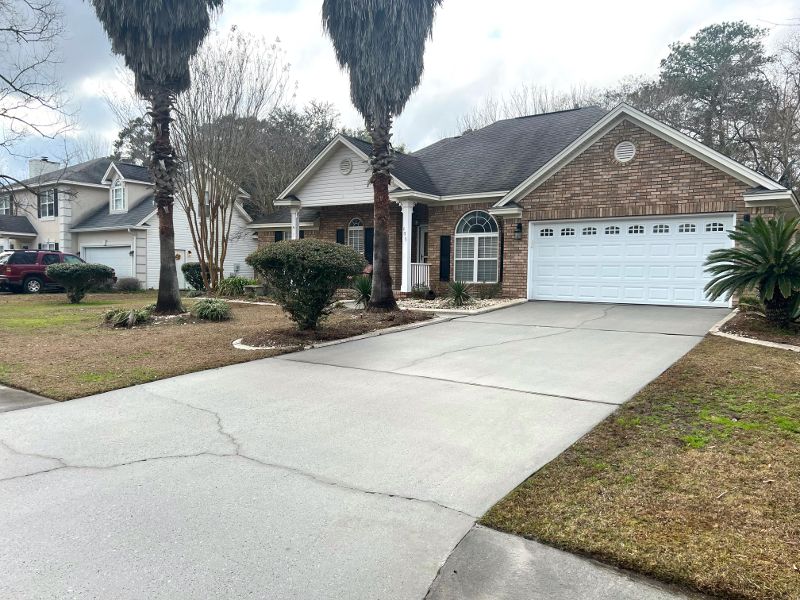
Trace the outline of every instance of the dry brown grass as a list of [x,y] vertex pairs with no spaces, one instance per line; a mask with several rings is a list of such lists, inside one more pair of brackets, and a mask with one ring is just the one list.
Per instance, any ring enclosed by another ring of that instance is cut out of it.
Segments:
[[528,537],[668,581],[724,597],[755,599],[800,599],[800,356],[794,353],[709,337],[597,428],[499,502],[482,520],[486,525]]
[[750,338],[764,340],[773,342],[800,345],[800,323],[792,323],[784,328],[780,328],[770,323],[761,315],[755,312],[741,312],[722,327],[722,331]]
[[[298,346],[309,341],[306,335],[293,338],[293,326],[279,307],[232,303],[233,317],[231,321],[216,323],[189,319],[180,323],[150,325],[129,329],[113,329],[100,325],[103,314],[111,308],[139,308],[155,302],[155,295],[151,293],[132,294],[92,294],[80,305],[67,305],[62,293],[33,296],[0,296],[0,347],[4,349],[0,359],[0,383],[60,400],[65,400],[177,375],[277,355],[287,350],[243,351],[232,348],[232,341],[238,338],[268,337],[275,330],[288,345]],[[347,337],[395,325],[396,321],[385,319],[358,319],[359,311],[335,311],[324,324],[320,337],[327,339]],[[189,307],[193,300],[184,300]]]

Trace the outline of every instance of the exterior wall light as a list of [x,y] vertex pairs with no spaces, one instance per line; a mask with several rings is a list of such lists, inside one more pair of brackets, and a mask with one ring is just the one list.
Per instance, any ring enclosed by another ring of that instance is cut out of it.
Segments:
[[514,237],[517,241],[518,240],[522,239],[522,233],[523,227],[521,222],[518,222],[515,227],[514,233]]

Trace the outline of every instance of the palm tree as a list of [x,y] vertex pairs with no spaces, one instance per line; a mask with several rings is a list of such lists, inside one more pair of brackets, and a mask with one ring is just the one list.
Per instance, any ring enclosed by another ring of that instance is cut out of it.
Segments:
[[323,26],[332,40],[339,66],[349,72],[351,100],[363,118],[372,143],[371,167],[374,202],[373,279],[369,308],[373,310],[395,310],[397,306],[393,293],[389,265],[388,231],[389,217],[389,188],[394,157],[391,142],[391,127],[393,118],[400,114],[414,90],[418,87],[424,67],[423,58],[426,39],[430,37],[435,11],[443,0],[324,0],[322,10]]
[[711,301],[723,296],[729,297],[735,293],[740,294],[749,291],[757,291],[764,306],[766,319],[779,326],[786,326],[792,319],[800,301],[800,240],[797,236],[800,218],[766,220],[759,215],[751,222],[741,222],[729,236],[738,245],[734,248],[713,250],[706,262],[707,270],[713,277],[704,289]]
[[153,140],[151,145],[150,168],[155,184],[154,193],[159,221],[160,257],[160,274],[156,313],[175,313],[181,311],[181,305],[175,261],[173,211],[177,162],[170,137],[171,114],[176,95],[189,88],[190,82],[189,62],[210,29],[212,12],[222,7],[223,0],[91,0],[97,15],[111,41],[113,52],[124,57],[125,63],[134,72],[136,93],[148,102]]

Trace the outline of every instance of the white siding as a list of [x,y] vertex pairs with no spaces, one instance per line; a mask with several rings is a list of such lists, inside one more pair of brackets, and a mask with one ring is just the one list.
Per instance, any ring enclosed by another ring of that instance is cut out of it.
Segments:
[[[233,215],[227,255],[224,265],[225,276],[233,275],[237,264],[239,269],[238,274],[243,277],[254,278],[253,269],[243,261],[248,255],[257,249],[257,240],[252,238],[252,230],[245,229],[246,222],[237,210]],[[155,215],[148,221],[147,240],[147,271],[146,284],[147,288],[157,288],[159,279],[160,265],[160,244],[158,234],[158,219]],[[186,250],[192,252],[187,262],[197,262],[197,253],[193,243],[187,217],[180,206],[176,203],[174,212],[175,246],[176,250]]]
[[[310,206],[373,203],[373,190],[369,183],[370,174],[368,161],[360,157],[350,149],[342,145],[324,163],[295,193],[305,207]],[[340,164],[344,158],[349,158],[352,162],[352,171],[346,175],[342,174],[340,170]]]

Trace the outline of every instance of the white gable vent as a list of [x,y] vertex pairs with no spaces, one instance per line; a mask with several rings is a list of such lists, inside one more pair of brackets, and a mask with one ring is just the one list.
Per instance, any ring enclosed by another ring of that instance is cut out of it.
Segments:
[[347,175],[352,172],[353,164],[351,158],[344,158],[339,164],[341,174]]
[[619,162],[624,163],[628,162],[634,158],[636,151],[635,145],[629,141],[622,141],[614,148],[614,158]]

